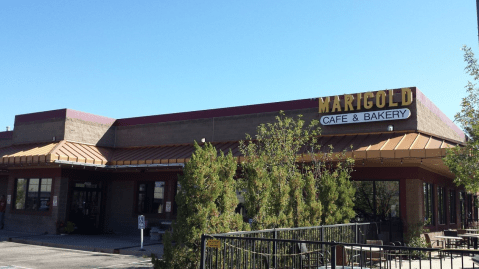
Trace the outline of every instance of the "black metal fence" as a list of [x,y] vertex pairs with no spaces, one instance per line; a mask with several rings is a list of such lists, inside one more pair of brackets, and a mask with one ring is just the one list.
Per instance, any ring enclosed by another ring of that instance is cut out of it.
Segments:
[[212,236],[239,237],[255,238],[278,239],[291,239],[298,240],[321,241],[332,241],[350,243],[366,243],[366,240],[371,239],[378,239],[378,235],[380,228],[380,224],[376,223],[352,223],[348,224],[340,224],[319,226],[292,228],[282,228],[253,231],[243,232],[235,232],[211,235]]
[[303,240],[260,238],[215,235],[204,235],[202,239],[202,269],[233,268],[255,269],[286,268],[313,268],[317,269],[336,268],[420,268],[442,268],[476,268],[471,255],[478,254],[477,250],[450,249],[445,250],[386,245],[377,245],[350,243],[322,242]]
[[232,268],[244,269],[283,268],[313,268],[317,269],[330,268],[460,268],[476,268],[470,255],[479,254],[478,250],[445,250],[399,246],[389,243],[387,239],[380,237],[387,231],[392,232],[392,225],[384,227],[384,223],[353,223],[345,224],[311,227],[274,229],[245,232],[203,235],[202,240],[201,269]]

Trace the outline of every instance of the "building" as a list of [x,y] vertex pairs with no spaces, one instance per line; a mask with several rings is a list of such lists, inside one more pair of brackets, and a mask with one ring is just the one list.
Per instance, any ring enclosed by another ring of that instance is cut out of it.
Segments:
[[446,148],[455,147],[465,141],[465,134],[416,88],[407,88],[356,94],[190,112],[121,119],[114,119],[68,109],[48,111],[15,116],[14,131],[0,132],[0,193],[7,196],[6,229],[23,231],[56,233],[60,222],[70,221],[76,224],[80,233],[94,232],[137,233],[137,215],[145,215],[150,225],[175,218],[175,195],[177,191],[177,177],[193,151],[193,140],[212,142],[219,150],[230,150],[240,160],[238,141],[245,138],[245,133],[254,134],[258,124],[272,121],[281,109],[288,115],[302,114],[305,120],[319,119],[323,132],[320,141],[323,145],[333,145],[335,151],[347,150],[347,154],[356,160],[352,180],[374,183],[374,192],[385,181],[393,191],[394,198],[384,211],[390,217],[400,218],[405,224],[426,221],[432,231],[460,227],[469,219],[478,217],[474,205],[475,197],[453,184],[453,176],[442,161]]

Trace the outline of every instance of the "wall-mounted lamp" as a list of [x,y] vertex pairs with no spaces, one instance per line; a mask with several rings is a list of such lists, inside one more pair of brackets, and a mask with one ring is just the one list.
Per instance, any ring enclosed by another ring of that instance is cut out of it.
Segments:
[[205,143],[206,139],[205,138],[201,138],[201,142],[204,143]]
[[388,125],[387,130],[390,132],[394,131],[394,126],[392,125]]

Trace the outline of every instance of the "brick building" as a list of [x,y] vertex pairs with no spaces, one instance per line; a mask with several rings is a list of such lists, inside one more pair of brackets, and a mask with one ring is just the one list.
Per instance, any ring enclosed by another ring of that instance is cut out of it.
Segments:
[[245,138],[245,133],[253,134],[259,124],[273,121],[281,109],[288,115],[302,114],[305,120],[317,119],[321,121],[322,135],[320,142],[324,145],[332,145],[337,152],[347,149],[347,154],[356,160],[353,181],[374,183],[374,191],[384,182],[392,183],[395,200],[387,206],[388,216],[399,218],[405,223],[415,223],[426,220],[431,230],[461,227],[468,218],[477,218],[477,211],[474,207],[474,196],[455,186],[452,181],[454,177],[441,160],[446,148],[457,146],[465,141],[465,134],[416,88],[401,89],[255,105],[122,119],[114,119],[68,109],[48,111],[15,116],[15,125],[13,131],[0,132],[0,194],[7,195],[6,229],[39,232],[57,233],[57,222],[71,221],[78,225],[78,232],[96,232],[137,233],[137,215],[142,214],[152,223],[175,218],[174,198],[177,191],[177,177],[193,151],[193,140],[212,142],[219,150],[230,150],[241,160],[237,142]]

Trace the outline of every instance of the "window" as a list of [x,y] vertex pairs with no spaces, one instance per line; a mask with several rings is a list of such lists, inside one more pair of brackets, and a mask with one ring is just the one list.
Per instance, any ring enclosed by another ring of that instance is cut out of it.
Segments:
[[450,222],[452,224],[456,223],[457,214],[456,211],[456,193],[454,190],[450,190],[449,193],[449,202]]
[[463,227],[465,227],[466,221],[466,217],[465,200],[465,192],[459,192],[460,210],[460,219]]
[[50,207],[51,190],[52,180],[51,178],[19,178],[16,180],[15,199],[15,209],[19,210],[34,211],[48,211]]
[[438,224],[446,224],[446,213],[445,208],[446,210],[445,188],[443,187],[438,187],[437,189],[438,209]]
[[433,215],[434,209],[433,189],[433,185],[429,183],[423,183],[424,195],[424,220],[426,225],[433,225],[434,223],[434,213]]
[[354,209],[356,213],[356,221],[369,221],[388,220],[392,218],[396,218],[400,216],[399,195],[399,181],[352,181],[356,189],[355,200],[356,198]]
[[160,214],[164,212],[164,207],[165,201],[164,197],[165,193],[165,181],[156,181],[154,182],[140,183],[138,186],[138,200],[137,209],[138,213],[156,213]]

